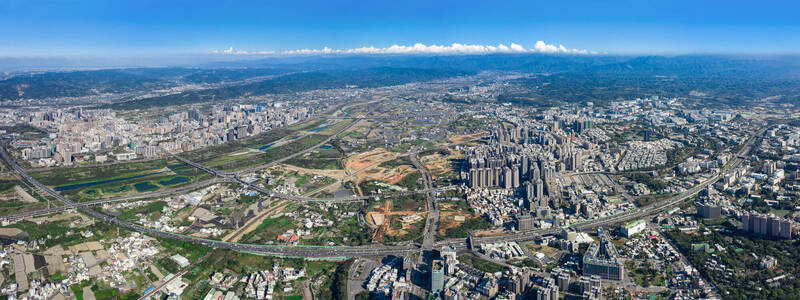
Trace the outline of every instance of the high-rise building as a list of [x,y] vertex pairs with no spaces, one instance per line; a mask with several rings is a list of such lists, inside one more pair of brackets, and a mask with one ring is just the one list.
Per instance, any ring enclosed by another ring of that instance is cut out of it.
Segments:
[[444,263],[440,260],[433,260],[431,267],[431,293],[436,294],[440,293],[443,289],[444,283]]
[[721,215],[722,209],[720,205],[712,203],[705,203],[701,204],[697,204],[697,210],[699,215],[704,218],[717,218],[721,217]]
[[530,215],[524,214],[526,215],[520,215],[516,216],[517,226],[517,230],[520,231],[526,231],[534,229],[534,217],[533,219]]
[[750,215],[748,214],[743,214],[740,219],[741,221],[741,230],[747,232],[751,232],[750,222]]
[[534,191],[535,199],[540,200],[544,198],[544,184],[543,180],[540,179],[535,182],[535,189]]
[[511,189],[513,186],[513,180],[511,179],[513,175],[512,171],[509,167],[505,167],[504,170],[504,185],[506,189]]
[[740,218],[742,231],[759,235],[779,238],[784,239],[792,239],[792,222],[773,215],[764,215],[757,213],[745,213]]
[[569,290],[569,288],[570,274],[566,272],[562,272],[558,274],[557,279],[557,284],[560,291],[565,292]]

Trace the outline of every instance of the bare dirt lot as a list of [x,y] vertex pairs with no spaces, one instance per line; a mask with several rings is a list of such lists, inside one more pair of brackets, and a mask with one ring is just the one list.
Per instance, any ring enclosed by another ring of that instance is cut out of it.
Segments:
[[[370,226],[377,227],[373,235],[373,241],[378,242],[382,242],[385,236],[401,236],[409,233],[409,229],[412,227],[410,222],[408,223],[400,221],[399,218],[409,215],[416,214],[422,218],[426,218],[426,212],[406,211],[392,211],[392,201],[386,201],[379,207],[374,210],[367,213],[366,219]],[[383,220],[382,224],[378,225],[374,223],[374,219]],[[392,226],[393,222],[399,222],[400,227]],[[398,217],[393,221],[393,215]]]
[[396,159],[403,155],[398,153],[388,151],[383,148],[376,148],[376,149],[356,154],[349,157],[344,160],[345,172],[349,175],[351,180],[358,184],[365,181],[374,180],[386,182],[391,184],[395,184],[399,182],[407,175],[417,171],[412,165],[402,165],[391,168],[381,166],[382,163]]
[[448,229],[460,227],[459,226],[467,220],[475,217],[475,215],[469,211],[456,209],[456,207],[453,203],[441,202],[440,205],[441,209],[440,214],[440,221],[438,229],[439,234],[443,236],[445,235]]
[[442,153],[438,152],[434,154],[420,157],[420,161],[429,171],[430,169],[431,174],[434,179],[441,176],[455,172],[454,160],[455,161],[463,158],[463,153],[453,150],[446,151],[447,155],[442,155]]
[[454,144],[461,144],[472,140],[477,139],[488,134],[488,132],[478,132],[478,133],[459,135],[448,138],[448,142],[449,141]]

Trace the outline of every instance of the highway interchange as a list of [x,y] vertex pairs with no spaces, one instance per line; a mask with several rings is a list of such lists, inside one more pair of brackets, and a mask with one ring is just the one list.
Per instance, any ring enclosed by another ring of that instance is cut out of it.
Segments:
[[[97,219],[131,230],[154,236],[159,236],[216,248],[220,248],[257,254],[285,257],[336,258],[371,256],[402,255],[408,252],[422,249],[423,245],[412,243],[398,246],[380,245],[350,246],[306,246],[260,245],[228,242],[198,238],[181,234],[157,230],[133,223],[121,220],[90,208],[89,206],[117,201],[154,197],[159,197],[154,194],[135,196],[101,200],[91,202],[77,203],[65,197],[32,177],[11,158],[4,148],[0,147],[0,155],[7,164],[26,181],[66,205],[30,213],[3,217],[8,220],[21,218],[75,208],[81,212]],[[568,227],[575,230],[585,230],[602,226],[607,226],[660,213],[688,199],[719,179],[727,170],[736,169],[743,161],[741,157],[749,152],[757,136],[764,132],[765,127],[749,139],[739,152],[721,172],[697,185],[665,200],[619,214],[595,219],[577,224]],[[321,199],[280,194],[266,190],[239,178],[238,174],[223,173],[171,154],[185,163],[214,175],[216,180],[232,180],[269,196],[298,201],[312,201]],[[530,241],[544,235],[551,235],[560,232],[561,228],[554,227],[514,233],[508,235],[493,237],[472,238],[472,244],[500,241],[515,241],[519,242]],[[428,249],[448,245],[460,250],[466,250],[468,246],[468,239],[449,239],[433,242],[432,236],[424,239],[424,248]],[[422,193],[429,194],[443,189],[431,189],[429,179],[426,178],[426,188],[406,193]],[[355,196],[336,200],[361,201],[369,198],[369,196]],[[435,227],[430,219],[426,225],[426,237]],[[352,125],[351,124],[321,143],[326,143]],[[319,147],[315,146],[292,155],[293,157]],[[435,202],[429,201],[429,207],[435,207]]]

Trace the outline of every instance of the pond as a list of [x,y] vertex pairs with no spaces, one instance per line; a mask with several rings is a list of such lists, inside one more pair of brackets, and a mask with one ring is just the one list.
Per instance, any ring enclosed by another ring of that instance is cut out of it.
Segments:
[[177,177],[174,177],[168,180],[164,180],[158,181],[158,185],[159,184],[163,186],[173,185],[188,182],[189,180],[189,178],[181,176]]
[[134,188],[139,192],[148,191],[150,191],[158,189],[158,186],[157,186],[153,184],[148,181],[144,181],[146,182],[141,182],[134,184]]

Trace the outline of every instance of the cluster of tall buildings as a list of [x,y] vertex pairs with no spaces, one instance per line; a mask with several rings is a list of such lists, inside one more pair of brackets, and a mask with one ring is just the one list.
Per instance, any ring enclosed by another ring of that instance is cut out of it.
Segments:
[[533,294],[536,300],[559,300],[559,288],[556,282],[556,279],[550,278],[544,278],[539,285],[534,285],[533,290]]
[[493,156],[491,157],[478,157],[470,159],[470,164],[469,175],[470,187],[474,188],[493,187],[502,187],[508,189],[520,187],[521,173],[521,166],[516,157],[504,156]]
[[[477,149],[472,153],[469,162],[469,183],[471,188],[485,188],[494,187],[510,189],[519,187],[526,181],[530,181],[534,185],[538,179],[545,181],[554,178],[556,172],[582,170],[584,163],[584,155],[579,149],[575,149],[569,137],[561,132],[556,133],[548,131],[534,130],[525,126],[511,126],[496,130],[488,147]],[[552,125],[557,129],[557,125]]]
[[272,106],[256,105],[219,105],[212,107],[210,111],[202,111],[190,109],[150,120],[145,116],[138,120],[128,120],[107,109],[90,110],[76,109],[44,109],[20,114],[27,124],[41,129],[49,133],[48,137],[37,140],[18,140],[15,148],[19,148],[22,158],[39,165],[68,165],[85,159],[86,154],[119,150],[127,152],[134,152],[140,157],[157,157],[160,153],[156,146],[160,146],[174,152],[186,151],[219,144],[258,134],[267,130],[292,124],[307,119],[313,115],[314,108],[300,106],[294,107],[282,107],[273,102]]
[[793,230],[791,221],[772,215],[762,214],[753,212],[744,214],[740,217],[741,225],[741,230],[750,233],[758,235],[784,239],[791,239],[793,235],[791,230]]
[[581,299],[589,300],[602,299],[603,292],[602,291],[602,283],[599,276],[592,276],[590,277],[580,277],[578,284],[579,289],[578,291],[581,296]]

